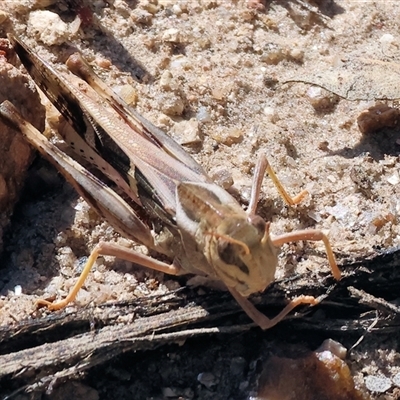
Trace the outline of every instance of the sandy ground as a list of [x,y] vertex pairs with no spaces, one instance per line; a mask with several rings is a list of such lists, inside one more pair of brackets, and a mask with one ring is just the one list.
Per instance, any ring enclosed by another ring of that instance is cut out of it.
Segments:
[[[400,180],[399,171],[400,135],[397,129],[397,112],[373,125],[364,115],[365,135],[360,131],[357,120],[361,113],[382,100],[389,111],[397,104],[396,79],[400,41],[400,3],[379,1],[271,1],[261,10],[249,9],[244,1],[98,1],[91,4],[92,20],[79,24],[76,15],[87,16],[87,9],[70,11],[64,3],[44,7],[42,1],[1,1],[0,7],[9,13],[2,25],[3,33],[12,29],[43,57],[55,64],[62,63],[70,44],[80,50],[104,80],[118,91],[129,91],[130,100],[144,116],[167,131],[194,156],[217,182],[229,187],[230,181],[244,204],[248,203],[254,164],[260,154],[266,154],[289,193],[294,194],[305,188],[311,193],[301,205],[290,209],[286,206],[269,180],[264,181],[259,211],[261,216],[270,221],[273,235],[313,227],[326,231],[338,259],[367,256],[376,249],[400,246]],[[5,243],[5,253],[0,278],[1,326],[10,325],[35,316],[33,302],[40,297],[66,295],[90,249],[101,239],[125,243],[106,222],[100,221],[46,163],[37,160]],[[148,271],[133,269],[129,263],[106,258],[100,261],[81,292],[76,305],[128,298],[171,289],[179,285],[176,281]],[[328,269],[322,243],[283,247],[277,278],[295,271]],[[377,375],[385,373],[376,362],[369,373]],[[395,399],[389,392],[373,395],[378,399]],[[393,366],[399,365],[398,353],[392,353]],[[363,385],[362,373],[359,369],[359,384]],[[375,126],[393,128],[376,131]],[[373,119],[383,113],[372,111]]]

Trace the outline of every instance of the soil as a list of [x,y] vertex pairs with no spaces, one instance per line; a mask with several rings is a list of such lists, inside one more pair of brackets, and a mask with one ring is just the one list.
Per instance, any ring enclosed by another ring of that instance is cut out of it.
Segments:
[[[400,40],[400,3],[349,0],[244,2],[223,0],[141,1],[52,2],[16,0],[0,2],[6,16],[0,27],[4,37],[8,31],[17,34],[36,52],[54,65],[61,65],[73,48],[80,51],[107,84],[129,99],[142,115],[169,133],[203,166],[212,178],[238,196],[245,207],[249,202],[254,166],[259,156],[265,154],[288,192],[293,195],[307,188],[309,196],[298,206],[287,207],[268,178],[264,179],[258,213],[271,223],[271,235],[314,227],[327,233],[340,264],[370,258],[382,251],[400,246],[400,133],[397,117],[397,75]],[[336,331],[320,333],[295,330],[290,321],[267,332],[256,330],[187,340],[181,347],[172,343],[153,350],[123,353],[59,384],[38,392],[29,398],[67,398],[70,392],[77,398],[198,399],[234,399],[257,398],[257,379],[263,364],[271,354],[293,357],[316,349],[326,337],[339,340],[347,349],[363,338],[346,359],[358,388],[370,399],[398,399],[399,391],[395,378],[400,371],[399,336],[396,331],[379,335],[367,332],[348,335]],[[38,298],[67,295],[92,247],[101,240],[118,242],[146,252],[144,246],[130,244],[97,216],[49,164],[38,158],[32,167],[5,241],[0,276],[0,328],[15,329],[23,322],[37,321],[52,314],[44,310],[36,311],[34,303]],[[69,314],[83,307],[162,295],[186,285],[186,281],[139,268],[128,262],[105,257],[98,262],[75,303],[68,307]],[[319,281],[321,273],[330,274],[323,243],[299,243],[282,247],[276,279],[285,279],[295,274]],[[388,390],[366,384],[371,376],[391,381]],[[399,298],[394,289],[387,299],[396,306]],[[4,393],[17,389],[11,384]]]

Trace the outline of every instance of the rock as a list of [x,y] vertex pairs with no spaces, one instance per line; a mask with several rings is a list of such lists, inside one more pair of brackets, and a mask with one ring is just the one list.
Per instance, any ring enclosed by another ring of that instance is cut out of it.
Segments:
[[[4,230],[7,226],[15,204],[18,200],[24,181],[26,172],[32,160],[33,155],[33,151],[25,140],[20,132],[17,132],[0,122],[0,253],[2,249],[2,239]],[[40,98],[33,84],[26,75],[22,74],[19,70],[9,63],[5,57],[0,57],[0,103],[5,100],[9,100],[19,109],[23,116],[39,130],[43,131],[45,120],[45,110],[40,101]]]

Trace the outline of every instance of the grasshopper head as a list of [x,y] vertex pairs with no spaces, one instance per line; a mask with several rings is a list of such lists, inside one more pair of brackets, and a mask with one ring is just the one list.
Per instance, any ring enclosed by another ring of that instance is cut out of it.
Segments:
[[264,221],[261,217],[252,215],[245,219],[242,215],[238,215],[237,219],[233,216],[225,219],[220,223],[214,234],[210,233],[209,252],[207,258],[217,274],[224,282],[227,286],[235,288],[242,296],[248,296],[253,293],[263,291],[274,279],[277,262],[277,254],[278,250],[272,243],[269,234],[269,224]]

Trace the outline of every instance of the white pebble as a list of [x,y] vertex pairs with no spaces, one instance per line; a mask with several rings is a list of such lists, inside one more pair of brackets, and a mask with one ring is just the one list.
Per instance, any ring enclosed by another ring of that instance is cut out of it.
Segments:
[[343,360],[346,358],[347,353],[347,349],[340,343],[332,339],[326,339],[317,350],[317,352],[329,351],[337,357]]
[[264,114],[270,122],[274,123],[275,122],[279,120],[279,118],[277,114],[275,109],[273,107],[267,106],[263,109]]
[[382,44],[389,44],[393,42],[394,40],[394,36],[392,34],[386,33],[387,34],[383,34],[379,40]]
[[211,121],[211,117],[206,107],[199,107],[198,111],[197,112],[196,117],[198,121],[204,123],[209,122]]
[[167,42],[176,43],[180,43],[181,39],[181,35],[179,30],[175,28],[171,28],[167,30],[166,30],[162,36],[162,41]]
[[14,293],[16,296],[20,296],[22,293],[22,289],[21,285],[16,285],[14,288]]
[[388,183],[389,183],[394,186],[395,185],[397,185],[400,181],[399,175],[397,171],[394,174],[387,178]]
[[70,32],[68,24],[62,21],[58,14],[45,10],[38,10],[30,12],[28,23],[28,31],[30,35],[36,37],[47,45],[59,45],[64,43],[70,37]]
[[314,221],[319,222],[322,220],[320,213],[313,211],[309,211],[307,215],[314,220]]
[[400,373],[397,373],[392,379],[393,383],[398,387],[400,387]]
[[182,121],[175,123],[175,124],[171,131],[171,134],[175,141],[182,145],[187,145],[191,144],[200,143],[201,141],[200,133],[199,128],[199,123],[196,119],[192,119],[188,121]]
[[370,375],[365,378],[365,382],[367,389],[373,392],[379,393],[383,393],[390,389],[392,385],[391,381],[389,378],[382,376],[376,376]]

